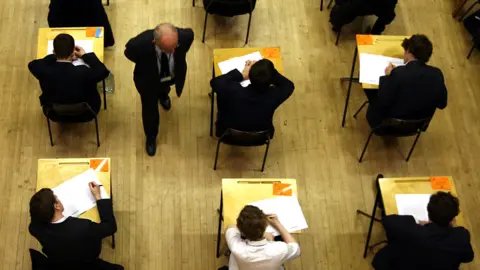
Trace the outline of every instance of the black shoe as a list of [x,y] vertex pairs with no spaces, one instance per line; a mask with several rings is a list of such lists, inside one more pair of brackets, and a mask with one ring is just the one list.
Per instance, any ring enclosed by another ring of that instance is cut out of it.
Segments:
[[159,99],[161,100],[159,100],[160,105],[162,106],[164,110],[169,111],[171,108],[171,100],[169,96],[166,96],[168,97],[164,100]]
[[154,137],[147,137],[146,140],[146,151],[149,156],[154,156],[156,152],[156,138]]

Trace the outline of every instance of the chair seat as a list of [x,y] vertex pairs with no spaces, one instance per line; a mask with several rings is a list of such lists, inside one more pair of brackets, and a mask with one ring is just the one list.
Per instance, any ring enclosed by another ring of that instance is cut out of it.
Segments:
[[250,2],[247,0],[203,0],[205,10],[210,14],[214,14],[227,17],[231,17],[241,15],[248,14],[252,12],[256,4],[256,0],[252,0],[252,7],[250,6]]

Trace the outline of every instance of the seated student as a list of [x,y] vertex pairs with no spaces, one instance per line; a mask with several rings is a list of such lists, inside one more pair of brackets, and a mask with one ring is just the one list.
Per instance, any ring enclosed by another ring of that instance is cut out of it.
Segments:
[[[109,71],[105,66],[97,57],[94,53],[86,53],[81,47],[75,46],[75,42],[73,37],[67,34],[58,34],[53,41],[53,46],[54,52],[42,59],[34,60],[28,64],[29,69],[34,76],[39,80],[42,91],[40,98],[40,102],[45,112],[46,108],[44,106],[52,103],[65,104],[70,104],[84,102],[88,103],[95,113],[99,112],[101,105],[100,95],[97,90],[97,83],[108,77]],[[78,122],[83,120],[87,121],[91,119],[90,115],[77,117],[74,121],[72,118],[65,119],[53,115],[52,120],[61,122],[76,121]],[[80,58],[90,66],[80,65],[76,66],[71,63],[75,58]]]
[[462,227],[455,227],[455,218],[459,213],[459,203],[458,199],[449,193],[439,192],[431,196],[427,207],[428,215],[430,221],[417,224],[412,216],[408,216],[390,215],[383,218],[383,225],[385,229],[388,241],[388,245],[378,252],[371,265],[377,270],[458,270],[461,263],[469,262],[473,260],[474,254],[470,241],[470,234],[468,230]]
[[43,252],[48,258],[48,265],[44,269],[55,270],[62,270],[66,269],[73,270],[124,270],[122,266],[109,263],[99,258],[103,238],[110,236],[117,231],[117,226],[113,211],[111,199],[101,199],[100,192],[100,186],[90,181],[89,185],[92,195],[97,201],[97,207],[100,215],[101,223],[96,223],[86,219],[70,217],[66,217],[62,215],[64,208],[62,202],[56,197],[51,189],[44,188],[34,194],[30,201],[30,208],[31,222],[29,226],[30,233],[39,241],[43,248]]
[[432,54],[432,44],[428,38],[424,35],[417,34],[403,41],[402,46],[405,50],[404,55],[405,66],[394,67],[391,63],[385,70],[386,76],[380,77],[379,90],[365,90],[369,103],[367,114],[367,119],[371,127],[376,127],[381,124],[384,119],[389,118],[397,118],[405,120],[417,120],[425,118],[432,117],[437,108],[444,109],[447,105],[447,91],[441,70],[426,64],[429,60]]
[[49,27],[89,27],[104,26],[104,46],[107,47],[113,46],[115,42],[111,26],[101,0],[87,0],[79,2],[68,0],[50,0],[48,19]]
[[[278,72],[271,61],[267,59],[263,59],[258,61],[247,61],[244,69],[242,73],[235,69],[226,74],[217,77],[211,80],[210,84],[213,90],[217,93],[218,111],[218,118],[216,124],[216,136],[219,137],[229,128],[244,131],[258,131],[271,130],[271,136],[273,137],[274,129],[272,120],[275,110],[293,93],[294,87],[293,83]],[[243,87],[240,82],[250,79],[251,83],[248,87]]]
[[379,35],[384,31],[386,26],[392,22],[396,16],[395,11],[397,0],[336,0],[336,3],[330,14],[330,22],[332,25],[335,32],[340,31],[343,26],[352,22],[353,22],[356,17],[361,16],[374,15],[378,17],[370,33],[372,34]]
[[[225,233],[226,241],[231,252],[228,270],[235,270],[240,269],[245,270],[278,270],[283,269],[283,264],[300,256],[300,247],[295,239],[283,226],[278,220],[276,215],[265,215],[258,207],[246,205],[241,211],[237,219],[237,225],[229,226]],[[274,241],[273,235],[265,232],[268,224],[275,228],[283,239],[283,241]]]

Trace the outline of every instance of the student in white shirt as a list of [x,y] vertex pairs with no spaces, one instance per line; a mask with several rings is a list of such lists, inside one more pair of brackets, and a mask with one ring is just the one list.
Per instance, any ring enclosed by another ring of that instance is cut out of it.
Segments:
[[[294,259],[300,256],[300,248],[294,237],[288,232],[278,220],[277,215],[265,215],[258,207],[246,205],[241,211],[237,219],[237,224],[229,226],[225,234],[227,243],[231,253],[229,261],[229,270],[280,270],[284,269],[282,265],[286,262]],[[280,241],[275,241],[272,234],[265,232],[268,224],[275,228],[280,234],[284,242]]]

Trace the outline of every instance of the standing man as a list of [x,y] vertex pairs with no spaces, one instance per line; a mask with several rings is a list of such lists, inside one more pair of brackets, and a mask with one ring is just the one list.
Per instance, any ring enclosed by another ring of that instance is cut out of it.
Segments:
[[145,135],[146,135],[146,151],[149,156],[154,156],[156,151],[156,138],[158,134],[159,124],[159,113],[157,101],[167,112],[171,107],[171,101],[169,95],[171,85],[175,85],[177,96],[180,97],[185,83],[187,68],[186,55],[194,39],[194,32],[190,29],[178,28],[168,23],[163,23],[158,25],[155,29],[145,31],[133,38],[126,44],[125,55],[128,59],[135,63],[134,76],[134,83],[141,97],[142,107],[142,117]]

